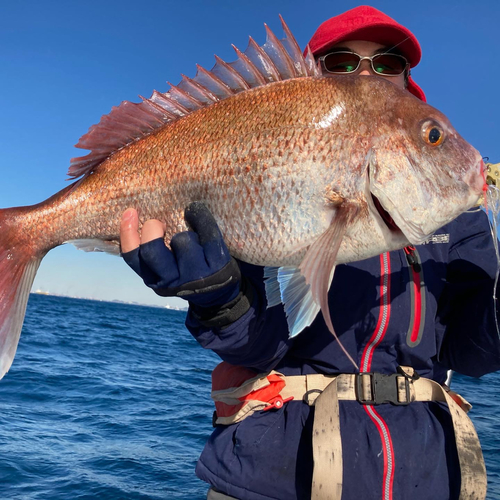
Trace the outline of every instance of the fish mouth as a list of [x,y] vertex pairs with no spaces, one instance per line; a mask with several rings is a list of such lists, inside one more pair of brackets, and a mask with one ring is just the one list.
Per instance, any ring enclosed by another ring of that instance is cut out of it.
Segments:
[[370,192],[371,197],[375,208],[388,229],[392,232],[402,233],[401,229],[397,226],[392,217],[383,207],[379,200],[374,194]]
[[368,153],[366,159],[366,176],[365,199],[367,200],[369,208],[381,229],[387,229],[392,237],[404,234],[387,210],[385,210],[381,202],[373,192],[374,188],[373,168],[376,162],[376,153],[372,148]]
[[383,231],[387,231],[393,241],[405,241],[414,245],[419,245],[426,241],[428,237],[431,233],[427,234],[423,232],[421,227],[416,223],[406,220],[398,213],[396,208],[394,208],[396,219],[400,221],[403,225],[403,229],[397,225],[393,218],[388,211],[384,209],[382,203],[374,194],[370,192],[370,205],[373,213]]

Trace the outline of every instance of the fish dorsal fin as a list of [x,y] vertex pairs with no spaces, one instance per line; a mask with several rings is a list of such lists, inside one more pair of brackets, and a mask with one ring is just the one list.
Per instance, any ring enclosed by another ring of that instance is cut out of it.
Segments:
[[228,63],[216,56],[216,63],[210,72],[198,65],[196,76],[192,79],[183,75],[179,84],[173,86],[165,93],[154,91],[149,100],[141,96],[142,102],[136,103],[124,101],[117,107],[113,107],[110,113],[103,116],[98,124],[92,126],[89,130],[78,142],[77,148],[91,150],[88,155],[72,159],[68,173],[70,178],[76,178],[88,174],[115,152],[131,143],[148,135],[166,124],[174,121],[194,111],[246,90],[277,81],[306,76],[319,76],[320,72],[308,47],[303,55],[294,37],[280,16],[285,38],[279,41],[266,24],[266,42],[260,47],[251,37],[246,50],[242,52],[233,46],[238,57],[235,61]]

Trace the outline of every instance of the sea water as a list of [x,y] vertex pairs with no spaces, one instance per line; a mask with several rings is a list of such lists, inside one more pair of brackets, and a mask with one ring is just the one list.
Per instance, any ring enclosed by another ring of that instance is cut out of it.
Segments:
[[[0,384],[0,499],[53,500],[123,500],[170,499],[201,500],[205,498],[207,486],[194,475],[196,460],[212,430],[213,407],[210,398],[210,373],[219,361],[214,354],[201,348],[184,328],[185,312],[152,307],[38,295],[31,295],[22,335],[14,364]],[[471,415],[481,439],[488,471],[489,499],[500,499],[500,439],[498,433],[500,414],[500,374],[492,374],[477,380],[455,375],[452,386],[474,404]]]

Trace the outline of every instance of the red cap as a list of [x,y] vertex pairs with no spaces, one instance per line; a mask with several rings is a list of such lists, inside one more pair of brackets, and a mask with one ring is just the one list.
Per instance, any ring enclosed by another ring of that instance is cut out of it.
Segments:
[[[379,43],[388,47],[396,47],[408,59],[411,68],[416,66],[421,59],[421,49],[416,37],[406,28],[380,11],[370,6],[359,6],[344,13],[331,18],[320,25],[309,42],[310,49],[315,57],[326,53],[328,49],[342,41],[355,40],[364,40]],[[407,90],[420,99],[425,102],[425,93],[409,76]]]

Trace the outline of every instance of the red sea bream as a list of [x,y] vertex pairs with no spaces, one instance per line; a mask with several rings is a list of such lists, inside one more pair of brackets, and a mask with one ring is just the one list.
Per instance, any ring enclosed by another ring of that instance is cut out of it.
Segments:
[[284,303],[291,335],[296,335],[312,322],[320,309],[330,330],[334,332],[328,309],[327,294],[336,264],[368,258],[386,251],[424,242],[433,232],[475,204],[484,188],[482,156],[460,137],[443,114],[381,77],[322,76],[309,51],[304,56],[285,25],[285,38],[279,42],[269,29],[266,43],[261,48],[251,39],[244,54],[236,49],[238,60],[228,64],[219,59],[211,72],[200,68],[193,79],[185,77],[166,93],[155,92],[138,104],[124,102],[89,130],[76,146],[91,151],[87,156],[72,160],[69,175],[78,180],[39,205],[0,210],[0,376],[9,370],[16,351],[29,294],[40,261],[49,250],[68,241],[88,250],[119,252],[120,215],[129,207],[137,208],[141,222],[154,217],[167,223],[167,240],[184,228],[183,209],[194,200],[203,201],[215,215],[233,257],[266,267],[268,306]]

